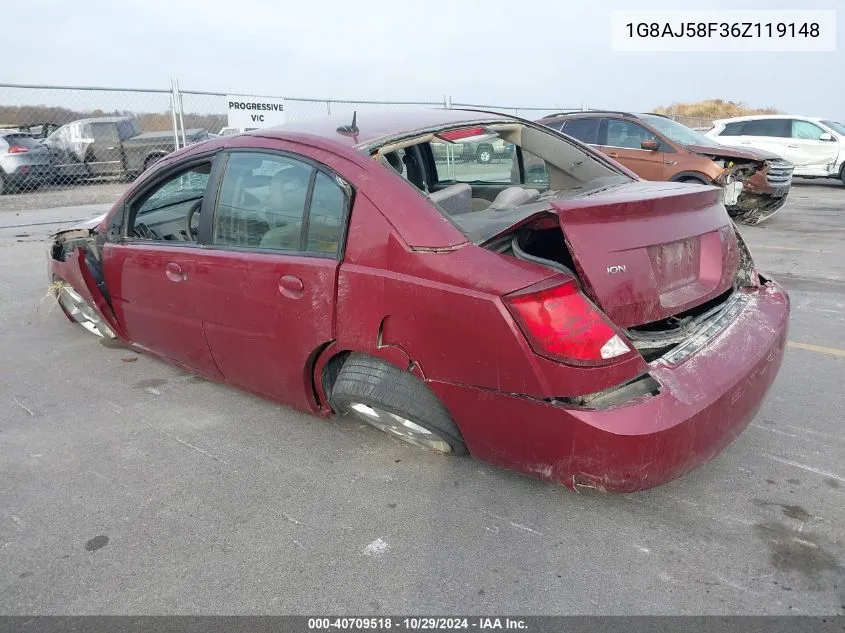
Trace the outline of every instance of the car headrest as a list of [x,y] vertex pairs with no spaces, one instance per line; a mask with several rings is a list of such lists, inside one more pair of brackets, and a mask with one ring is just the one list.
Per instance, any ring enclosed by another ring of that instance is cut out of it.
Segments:
[[527,189],[515,186],[506,188],[499,193],[490,205],[489,209],[501,209],[510,208],[531,202],[539,198],[540,192],[535,189]]

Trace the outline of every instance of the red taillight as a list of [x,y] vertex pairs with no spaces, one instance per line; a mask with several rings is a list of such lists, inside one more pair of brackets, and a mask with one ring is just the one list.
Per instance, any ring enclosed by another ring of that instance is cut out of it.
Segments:
[[602,313],[581,293],[575,280],[549,286],[545,283],[506,297],[506,302],[535,352],[543,356],[565,363],[581,365],[601,365],[610,363],[634,353]]
[[29,151],[29,148],[22,146],[17,145],[14,145],[10,146],[8,151],[10,154],[14,154],[25,153]]

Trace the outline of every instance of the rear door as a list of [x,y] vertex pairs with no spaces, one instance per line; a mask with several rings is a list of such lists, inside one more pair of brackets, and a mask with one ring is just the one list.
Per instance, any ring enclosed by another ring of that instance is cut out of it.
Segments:
[[784,158],[793,163],[796,169],[808,174],[829,175],[828,165],[833,165],[837,160],[839,145],[835,138],[831,140],[821,140],[820,136],[827,131],[814,123],[805,120],[791,119],[791,136],[787,144]]
[[205,240],[209,243],[197,265],[195,278],[201,290],[198,305],[210,351],[224,378],[230,383],[306,410],[312,407],[307,367],[319,348],[334,338],[335,291],[351,189],[332,171],[298,154],[249,149],[233,151],[228,155],[219,188],[213,220]]
[[697,306],[730,290],[738,269],[739,253],[731,222],[721,202],[721,190],[715,187],[666,183],[661,187],[653,183],[635,182],[610,189],[606,192],[577,198],[555,200],[552,204],[559,217],[563,232],[585,290],[618,326],[627,327],[655,322]]
[[[607,118],[602,120],[598,149],[613,159],[618,161],[644,179],[660,181],[665,179],[665,143],[655,134],[639,124],[623,119]],[[656,141],[660,144],[658,151],[642,149],[641,143],[647,140]]]
[[124,238],[117,242],[106,243],[103,248],[103,273],[116,319],[132,343],[146,350],[211,377],[220,377],[206,343],[198,308],[201,288],[198,275],[202,260],[202,251],[197,241],[196,228],[212,187],[209,183],[214,157],[205,157],[192,160],[165,172],[126,204]]
[[92,174],[99,175],[106,175],[122,173],[123,167],[121,142],[118,133],[117,125],[112,122],[91,122],[90,127],[92,141],[89,150],[91,155],[87,161]]
[[726,125],[724,130],[718,136],[719,143],[726,145],[740,147],[748,147],[772,152],[784,158],[791,133],[789,119],[765,118],[731,122]]

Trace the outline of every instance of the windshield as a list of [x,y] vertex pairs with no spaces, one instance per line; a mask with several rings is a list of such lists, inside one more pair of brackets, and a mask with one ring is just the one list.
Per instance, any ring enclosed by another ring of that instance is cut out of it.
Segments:
[[654,128],[675,142],[684,145],[693,145],[714,146],[718,145],[714,141],[703,134],[679,123],[678,122],[664,117],[655,115],[639,115],[641,119],[647,122]]
[[820,122],[840,134],[845,135],[845,125],[839,122],[827,120],[824,120]]

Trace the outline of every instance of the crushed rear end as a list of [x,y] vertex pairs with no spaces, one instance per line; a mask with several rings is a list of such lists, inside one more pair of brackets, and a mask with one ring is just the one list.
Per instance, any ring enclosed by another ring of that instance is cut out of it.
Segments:
[[[613,371],[618,379],[612,387],[577,394],[548,374],[550,392],[539,398],[485,390],[471,395],[472,386],[436,384],[435,389],[459,421],[470,451],[481,459],[574,488],[585,486],[611,491],[632,491],[653,487],[685,474],[716,456],[740,434],[758,410],[780,367],[788,329],[789,297],[775,282],[761,278],[741,237],[726,214],[718,188],[670,183],[661,184],[640,182],[615,188],[612,192],[552,200],[546,214],[539,214],[492,239],[486,246],[500,253],[552,268],[559,274],[540,285],[503,298],[506,307],[537,357],[599,377]],[[490,420],[520,420],[517,434],[506,424]],[[570,299],[573,283],[580,299]]]

